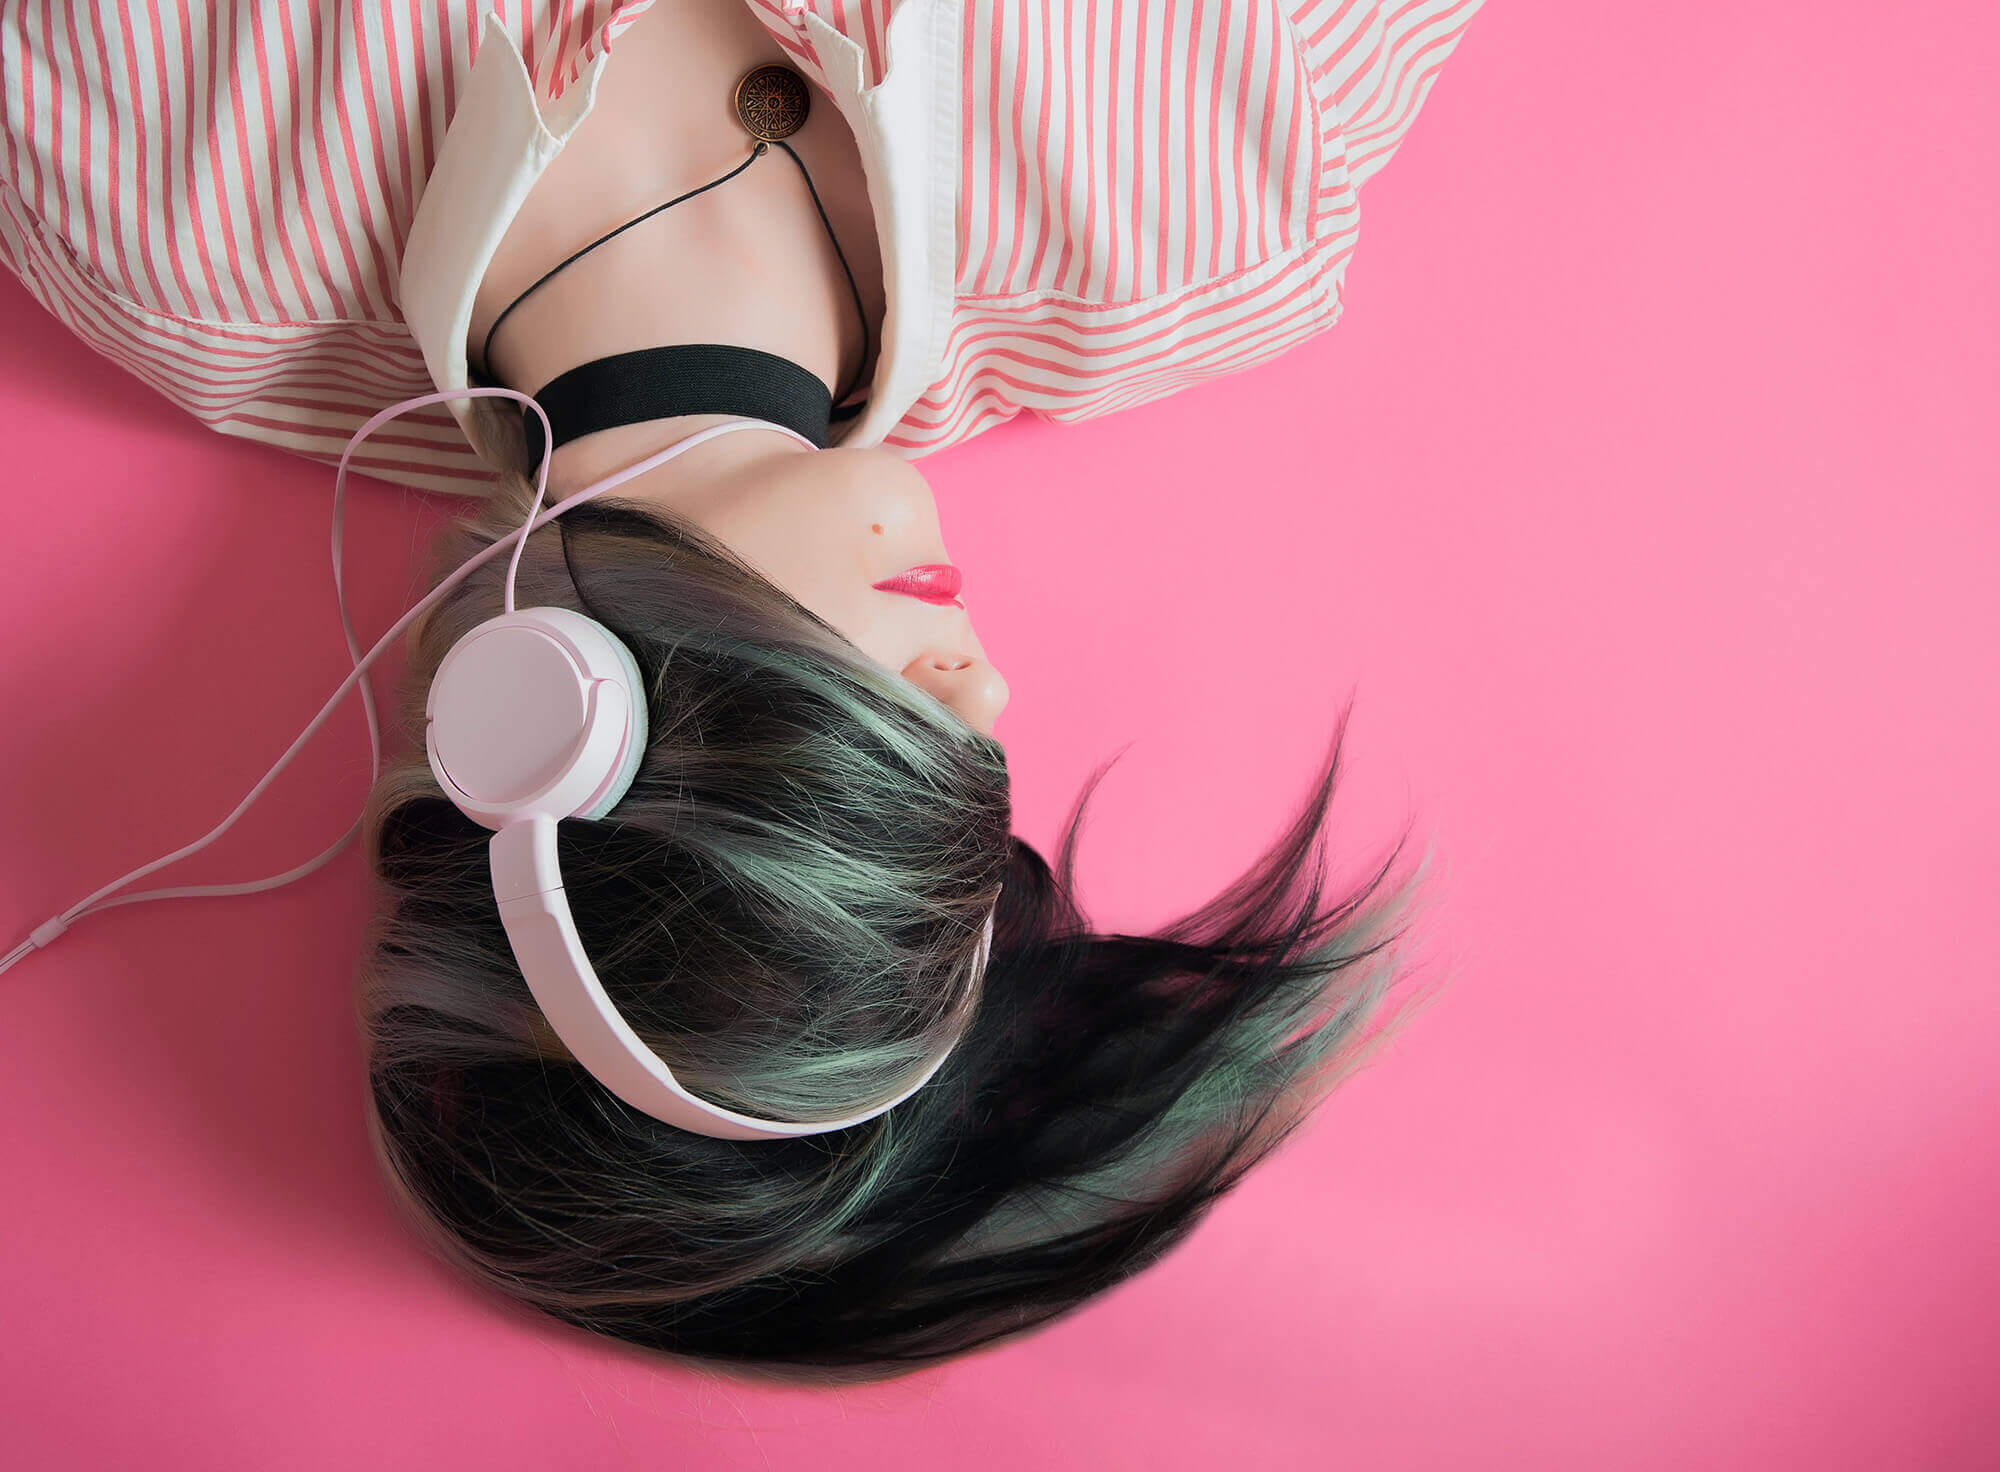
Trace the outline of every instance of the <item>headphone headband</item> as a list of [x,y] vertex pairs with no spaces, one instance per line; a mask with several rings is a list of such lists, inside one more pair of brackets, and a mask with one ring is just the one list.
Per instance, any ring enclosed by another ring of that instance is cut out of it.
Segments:
[[[610,1000],[578,939],[556,861],[556,820],[539,817],[499,829],[489,844],[492,873],[500,913],[516,957],[543,1014],[565,1046],[598,1081],[632,1107],[673,1126],[709,1137],[741,1140],[787,1138],[833,1132],[865,1122],[901,1104],[931,1079],[951,1052],[955,1039],[933,1055],[892,1097],[839,1119],[801,1122],[777,1121],[740,1114],[693,1095],[678,1081],[667,1063],[641,1041]],[[995,916],[989,914],[973,964],[975,976],[983,972],[990,950]]]

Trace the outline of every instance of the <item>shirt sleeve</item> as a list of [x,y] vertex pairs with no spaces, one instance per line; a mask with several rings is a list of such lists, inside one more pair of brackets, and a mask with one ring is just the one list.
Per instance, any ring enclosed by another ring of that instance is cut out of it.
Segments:
[[1171,11],[1163,0],[1135,0],[1120,26],[1103,26],[1104,9],[1055,7],[1052,0],[984,0],[965,26],[967,80],[958,288],[951,329],[934,382],[884,441],[913,457],[956,443],[1022,412],[1064,423],[1140,405],[1270,360],[1334,325],[1341,313],[1344,275],[1361,233],[1360,187],[1392,158],[1481,0],[1215,0]]
[[1484,0],[1287,0],[1293,25],[1303,45],[1321,112],[1323,133],[1338,135],[1338,148],[1327,151],[1341,160],[1348,183],[1356,190],[1385,165],[1401,145],[1438,76]]

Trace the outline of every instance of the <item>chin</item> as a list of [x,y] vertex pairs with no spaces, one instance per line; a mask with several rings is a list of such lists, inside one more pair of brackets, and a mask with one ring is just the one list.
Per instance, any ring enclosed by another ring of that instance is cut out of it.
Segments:
[[928,504],[931,500],[931,489],[927,480],[910,460],[888,449],[880,447],[847,447],[835,446],[809,458],[818,462],[817,472],[875,493],[891,489]]

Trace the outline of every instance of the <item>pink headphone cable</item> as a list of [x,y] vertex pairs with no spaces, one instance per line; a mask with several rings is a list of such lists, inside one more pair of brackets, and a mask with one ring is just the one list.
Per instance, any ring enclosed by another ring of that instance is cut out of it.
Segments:
[[[0,974],[59,937],[77,920],[116,906],[158,899],[246,894],[276,888],[310,874],[337,856],[359,833],[360,819],[335,844],[308,862],[282,874],[243,883],[163,888],[112,899],[104,898],[132,882],[202,850],[230,829],[315,733],[358,682],[367,719],[371,749],[371,786],[380,773],[380,732],[367,669],[414,618],[480,566],[511,545],[513,549],[504,586],[504,611],[514,613],[516,573],[527,535],[564,512],[723,434],[751,428],[778,429],[810,447],[811,442],[784,427],[756,420],[739,420],[702,430],[574,494],[541,512],[549,466],[550,426],[546,415],[532,396],[504,387],[478,387],[437,392],[405,400],[374,415],[351,437],[337,468],[332,526],[332,564],[337,603],[353,669],[320,712],[229,816],[201,839],[115,879],[33,929],[24,940],[0,958]],[[471,558],[410,609],[362,656],[345,606],[342,567],[344,488],[350,458],[373,431],[411,409],[479,396],[509,398],[533,409],[542,422],[544,450],[537,474],[535,499],[525,525]]]

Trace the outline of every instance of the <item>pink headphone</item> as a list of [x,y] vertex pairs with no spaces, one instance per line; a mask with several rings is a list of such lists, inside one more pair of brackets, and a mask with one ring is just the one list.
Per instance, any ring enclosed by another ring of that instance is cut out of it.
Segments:
[[[515,577],[527,534],[565,512],[715,437],[750,428],[773,429],[812,444],[785,427],[754,420],[734,421],[701,431],[541,511],[549,466],[545,449],[528,522],[470,559],[403,615],[364,657],[358,650],[341,587],[342,510],[348,462],[370,433],[407,410],[462,398],[504,396],[535,409],[549,441],[547,418],[532,397],[507,388],[482,387],[429,394],[401,402],[373,416],[351,438],[337,469],[333,529],[334,585],[354,670],[307,728],[229,817],[198,841],[115,880],[44,923],[0,960],[0,973],[61,935],[77,918],[121,904],[175,897],[248,893],[281,886],[312,872],[337,855],[359,833],[359,821],[333,846],[309,863],[284,874],[243,884],[171,888],[103,900],[124,885],[204,848],[232,826],[358,683],[369,720],[373,777],[380,774],[380,739],[367,668],[414,618],[482,564],[512,544],[502,612],[469,631],[448,651],[429,688],[426,745],[432,771],[445,794],[470,818],[493,831],[489,852],[495,898],[517,962],[549,1025],[582,1066],[628,1105],[677,1128],[720,1139],[777,1139],[839,1131],[887,1112],[926,1084],[952,1050],[949,1043],[891,1097],[838,1119],[788,1123],[740,1114],[694,1096],[630,1028],[607,996],[578,938],[557,859],[556,836],[561,818],[603,819],[629,789],[645,749],[647,708],[636,659],[610,629],[583,614],[557,607],[515,608]],[[982,974],[990,954],[994,919],[989,913],[973,965]]]

